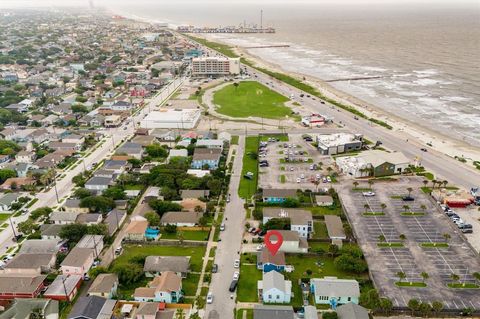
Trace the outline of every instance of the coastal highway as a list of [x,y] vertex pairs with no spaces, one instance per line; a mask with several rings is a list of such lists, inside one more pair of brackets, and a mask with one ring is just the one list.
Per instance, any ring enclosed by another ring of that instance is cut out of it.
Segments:
[[[248,73],[254,76],[257,75],[256,80],[278,92],[288,97],[292,94],[295,96],[295,100],[302,104],[303,107],[309,110],[313,113],[318,113],[333,118],[335,123],[340,124],[353,133],[363,134],[367,138],[372,141],[381,141],[386,148],[396,151],[400,151],[413,161],[417,157],[421,158],[421,163],[427,170],[432,171],[435,175],[437,180],[446,180],[451,184],[466,188],[468,190],[473,186],[480,185],[480,171],[463,164],[457,160],[435,150],[423,144],[417,142],[413,136],[404,137],[407,133],[396,130],[389,130],[362,118],[355,119],[353,114],[328,103],[322,104],[315,96],[315,100],[306,97],[307,93],[278,80],[247,66]],[[429,151],[424,152],[419,149],[425,148]],[[304,98],[300,98],[300,94],[304,94]]]
[[[147,105],[136,114],[132,116],[130,121],[126,124],[118,127],[109,129],[104,131],[107,139],[100,147],[91,154],[83,159],[85,166],[80,162],[80,165],[64,173],[66,175],[61,179],[57,180],[57,184],[58,198],[61,199],[69,195],[73,188],[72,178],[84,170],[84,167],[93,166],[92,163],[98,163],[113,153],[114,149],[134,134],[135,123],[139,121],[154,107],[160,105],[169,99],[172,94],[184,83],[185,78],[175,78],[170,84],[165,87],[154,97],[149,101]],[[36,194],[38,201],[29,208],[29,212],[41,207],[53,207],[58,205],[54,186],[47,191]],[[9,226],[0,233],[0,256],[4,254],[8,248],[16,244],[12,241],[13,235],[13,229]],[[10,218],[15,228],[21,222],[27,219],[29,214],[19,216]]]

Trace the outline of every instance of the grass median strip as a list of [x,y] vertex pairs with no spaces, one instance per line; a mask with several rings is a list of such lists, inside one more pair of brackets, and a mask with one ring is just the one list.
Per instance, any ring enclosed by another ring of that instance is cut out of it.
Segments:
[[449,288],[458,289],[479,289],[480,287],[480,286],[474,283],[451,283],[447,285]]
[[401,216],[408,216],[406,217],[410,216],[415,217],[423,216],[426,214],[423,212],[403,212],[402,211]]
[[424,242],[426,243],[421,243],[420,246],[424,248],[447,248],[449,247],[448,243],[442,242],[438,243],[428,242]]
[[385,242],[381,243],[377,243],[377,246],[380,248],[403,248],[404,246],[404,244],[400,242],[396,242],[388,243]]
[[366,217],[373,216],[383,216],[386,214],[383,212],[369,212],[361,214]]
[[418,288],[422,288],[427,287],[427,284],[423,282],[396,282],[395,285],[399,287],[407,287]]

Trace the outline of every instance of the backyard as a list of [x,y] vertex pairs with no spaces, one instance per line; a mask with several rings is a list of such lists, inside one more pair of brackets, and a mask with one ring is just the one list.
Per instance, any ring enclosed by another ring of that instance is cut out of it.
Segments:
[[292,111],[289,107],[285,106],[285,102],[289,101],[288,98],[279,94],[265,86],[255,81],[242,81],[237,85],[231,84],[226,86],[214,94],[213,102],[218,107],[216,112],[229,116],[243,118],[253,116],[274,119],[279,119],[291,115]]
[[[258,171],[258,163],[257,159],[258,147],[259,142],[258,137],[247,137],[245,144],[245,152],[243,156],[243,161],[242,174],[239,186],[238,192],[240,197],[244,198],[251,197],[255,193],[257,189]],[[248,172],[254,173],[252,179],[248,179],[243,176]]]

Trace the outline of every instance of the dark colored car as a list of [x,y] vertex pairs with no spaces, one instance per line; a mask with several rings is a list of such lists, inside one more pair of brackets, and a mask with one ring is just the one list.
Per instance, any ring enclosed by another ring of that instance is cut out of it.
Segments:
[[217,273],[218,271],[218,265],[217,264],[213,264],[212,269],[212,273]]
[[231,284],[230,285],[229,290],[230,292],[234,292],[237,286],[238,282],[238,280],[232,280]]
[[404,201],[413,201],[415,200],[414,197],[408,196],[403,196],[402,199]]

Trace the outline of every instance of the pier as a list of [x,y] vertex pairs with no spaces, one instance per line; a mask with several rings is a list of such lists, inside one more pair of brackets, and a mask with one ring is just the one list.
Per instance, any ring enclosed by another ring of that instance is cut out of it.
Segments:
[[337,79],[327,80],[324,82],[334,82],[351,81],[366,80],[383,78],[385,76],[362,76],[364,77],[359,77],[343,78]]
[[215,28],[209,27],[180,26],[177,29],[178,32],[183,33],[241,33],[245,34],[260,33],[274,33],[277,31],[273,28],[267,27],[268,28],[246,27],[213,27]]
[[246,49],[255,49],[272,48],[286,48],[291,46],[289,45],[266,45],[264,46],[253,46],[243,47]]

